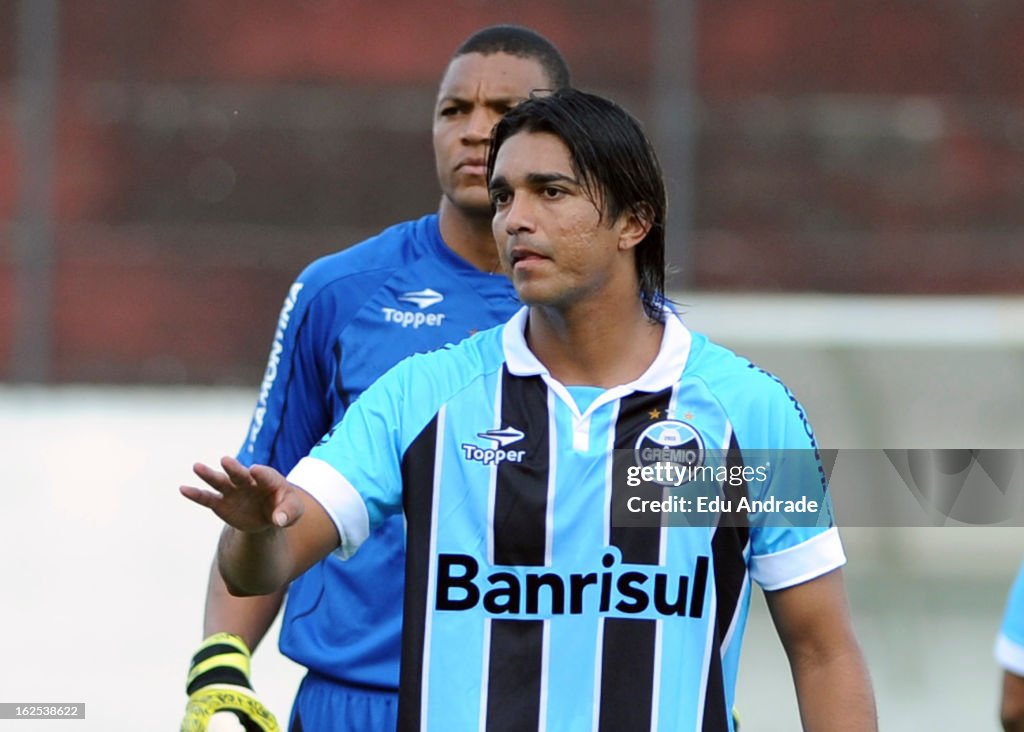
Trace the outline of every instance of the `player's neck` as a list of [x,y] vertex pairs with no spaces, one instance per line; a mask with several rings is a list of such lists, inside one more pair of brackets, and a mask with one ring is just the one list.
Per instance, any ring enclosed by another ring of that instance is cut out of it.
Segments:
[[464,259],[482,271],[496,273],[500,271],[500,263],[491,227],[491,216],[489,211],[481,211],[479,215],[474,215],[455,206],[447,197],[443,197],[439,209],[439,225],[441,236],[446,245]]
[[527,341],[531,350],[556,380],[566,385],[587,385],[607,388],[631,382],[643,375],[656,358],[661,345],[665,325],[649,321],[638,299],[635,308],[623,309],[617,300],[610,308],[609,299],[578,304],[569,309],[540,306],[531,306],[527,331]]

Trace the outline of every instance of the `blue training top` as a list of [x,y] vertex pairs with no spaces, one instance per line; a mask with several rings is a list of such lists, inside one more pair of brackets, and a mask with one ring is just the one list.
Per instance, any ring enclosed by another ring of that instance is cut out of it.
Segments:
[[[286,474],[347,411],[353,402],[385,371],[408,355],[434,349],[505,321],[520,306],[513,287],[505,276],[481,272],[452,251],[441,239],[437,214],[397,225],[358,245],[312,262],[292,285],[280,314],[267,367],[246,440],[237,458],[245,464],[267,464]],[[384,522],[368,541],[372,548],[350,563],[329,556],[290,585],[280,636],[280,650],[297,663],[345,683],[389,689],[398,687],[404,567],[404,528],[400,516]]]
[[[715,449],[726,450],[738,480],[728,482],[734,499],[764,499],[789,482],[825,489],[817,449],[803,409],[777,379],[685,327],[669,313],[659,354],[645,374],[632,383],[606,390],[567,387],[554,380],[525,344],[526,308],[507,323],[437,352],[405,360],[377,382],[349,412],[339,427],[298,464],[288,478],[311,493],[333,518],[342,540],[338,553],[358,560],[373,548],[360,546],[370,529],[405,511],[409,562],[398,729],[452,731],[487,729],[729,730],[739,655],[752,579],[771,591],[804,582],[841,566],[846,560],[827,504],[812,522],[690,526],[630,525],[613,512],[627,497],[630,472],[641,461],[701,467]],[[781,462],[754,466],[753,451],[774,448]]]

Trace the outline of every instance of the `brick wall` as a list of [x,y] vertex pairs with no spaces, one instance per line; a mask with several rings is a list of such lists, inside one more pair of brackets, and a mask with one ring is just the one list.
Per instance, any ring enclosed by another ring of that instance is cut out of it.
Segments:
[[[563,47],[580,85],[616,97],[646,120],[651,106],[653,1],[537,0],[510,5],[487,0],[427,4],[403,0],[260,0],[214,3],[197,0],[88,0],[61,5],[52,378],[59,381],[257,382],[286,285],[310,259],[437,206],[428,126],[437,78],[455,44],[479,26],[510,20],[537,27]],[[747,290],[940,293],[1021,292],[1024,275],[1024,144],[1024,5],[1012,0],[706,0],[697,3],[697,137],[692,270],[697,288]],[[0,8],[0,120],[0,236],[14,242],[17,186],[14,0]],[[16,307],[12,293],[18,255],[6,246],[0,257],[0,380],[9,376]]]

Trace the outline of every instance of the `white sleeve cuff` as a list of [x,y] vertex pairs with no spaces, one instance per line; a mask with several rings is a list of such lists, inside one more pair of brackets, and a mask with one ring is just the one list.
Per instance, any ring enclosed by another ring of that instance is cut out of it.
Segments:
[[750,572],[751,578],[767,591],[779,590],[806,582],[842,566],[847,562],[837,527],[833,527],[797,545],[775,553],[751,557]]
[[342,559],[349,559],[366,539],[369,533],[369,520],[366,506],[360,495],[344,476],[328,463],[317,458],[303,457],[287,475],[288,481],[300,487],[320,503],[337,528],[341,543],[335,553]]
[[994,651],[995,657],[1000,666],[1014,674],[1024,677],[1024,646],[1013,641],[1003,633],[1000,633],[997,639]]

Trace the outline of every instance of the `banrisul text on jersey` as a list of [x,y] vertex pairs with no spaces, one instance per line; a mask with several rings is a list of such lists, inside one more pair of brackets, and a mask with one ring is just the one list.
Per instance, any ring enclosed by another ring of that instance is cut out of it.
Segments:
[[462,554],[441,554],[438,558],[436,604],[437,611],[465,611],[482,606],[486,613],[497,616],[548,617],[563,615],[605,614],[703,617],[707,586],[709,557],[697,556],[691,575],[654,571],[656,567],[642,565],[622,566],[609,551],[602,558],[603,571],[562,572],[506,567],[482,576],[479,562],[471,556]]

